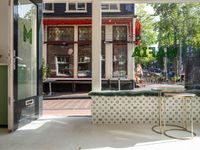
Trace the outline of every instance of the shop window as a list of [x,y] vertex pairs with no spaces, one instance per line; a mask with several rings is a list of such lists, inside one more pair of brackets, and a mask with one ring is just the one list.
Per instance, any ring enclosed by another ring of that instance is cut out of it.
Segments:
[[102,11],[105,12],[120,12],[120,4],[114,4],[110,3],[108,4],[102,4]]
[[126,78],[127,74],[127,45],[120,45],[114,44],[113,51],[113,77],[116,78]]
[[70,62],[70,56],[57,56],[56,59],[56,66],[57,76],[67,76],[72,77],[73,75],[73,66]]
[[113,48],[113,77],[116,78],[126,78],[127,74],[127,41],[127,27],[125,26],[114,26],[113,29],[113,41],[114,39]]
[[48,30],[48,41],[66,41],[71,42],[69,41],[74,41],[74,27],[49,27]]
[[85,3],[66,3],[66,12],[73,12],[71,13],[79,12],[77,13],[83,12],[87,12],[87,4]]
[[101,70],[102,74],[102,78],[105,78],[105,44],[106,43],[102,42],[102,52],[101,50],[102,54],[101,60],[102,66]]
[[48,13],[53,13],[54,11],[54,3],[43,3],[43,12]]
[[91,44],[86,44],[88,45],[79,45],[78,54],[78,77],[91,77],[91,60],[92,62],[91,57],[92,48],[91,50]]
[[105,26],[102,26],[102,52],[101,50],[102,55],[101,60],[102,66],[101,70],[102,74],[102,78],[105,78]]
[[[91,65],[92,57],[91,40],[92,32],[91,27],[79,27],[79,41],[78,56],[78,77],[91,77],[92,72],[91,71],[92,63]],[[105,77],[105,42],[104,44],[105,38],[105,28],[103,25],[102,30],[102,54],[101,58],[102,66],[102,77]]]
[[48,45],[47,58],[47,63],[50,69],[50,75],[53,76],[58,76],[73,77],[74,67],[74,46],[72,45],[65,46],[61,45]]
[[91,27],[79,27],[79,38],[78,55],[78,77],[91,77],[92,72],[91,68],[92,58],[92,53],[91,44],[92,32]]

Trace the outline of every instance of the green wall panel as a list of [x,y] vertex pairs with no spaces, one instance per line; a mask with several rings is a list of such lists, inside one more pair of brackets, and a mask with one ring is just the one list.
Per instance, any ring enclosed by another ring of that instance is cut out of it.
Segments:
[[7,125],[8,123],[8,107],[7,103],[8,99],[8,83],[7,70],[7,66],[3,65],[5,66],[0,66],[0,125]]

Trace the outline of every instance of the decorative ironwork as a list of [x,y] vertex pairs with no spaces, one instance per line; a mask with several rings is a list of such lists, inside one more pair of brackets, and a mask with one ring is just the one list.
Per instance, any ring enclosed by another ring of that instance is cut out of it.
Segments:
[[91,27],[79,27],[79,41],[87,41],[92,39],[92,32]]
[[127,27],[125,26],[117,26],[113,27],[113,40],[116,41],[126,41],[127,39]]
[[48,41],[73,41],[74,39],[74,28],[72,27],[49,27],[48,30]]

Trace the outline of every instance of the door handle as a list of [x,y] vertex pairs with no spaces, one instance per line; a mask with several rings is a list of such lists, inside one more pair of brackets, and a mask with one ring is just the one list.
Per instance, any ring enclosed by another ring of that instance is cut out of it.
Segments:
[[34,104],[34,99],[30,99],[32,100],[27,100],[25,103],[26,106],[30,106]]
[[14,58],[13,61],[13,67],[15,71],[16,67],[15,64],[16,66],[16,60],[18,60],[22,62],[20,63],[24,63],[23,59],[20,57],[16,56],[12,57]]
[[16,56],[14,56],[14,59],[18,59],[18,60],[22,61],[24,60],[20,57]]

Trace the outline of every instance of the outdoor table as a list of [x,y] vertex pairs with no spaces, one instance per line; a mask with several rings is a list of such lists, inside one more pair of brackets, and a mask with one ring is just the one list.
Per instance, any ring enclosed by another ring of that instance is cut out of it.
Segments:
[[[173,87],[157,87],[150,89],[153,91],[157,91],[158,93],[158,95],[159,99],[158,97],[159,109],[159,123],[158,125],[154,125],[152,128],[153,131],[160,134],[164,134],[164,125],[165,123],[163,122],[164,120],[163,112],[165,108],[164,101],[163,103],[162,93],[167,93],[174,92],[172,93],[182,92],[186,89],[183,88]],[[169,124],[166,126],[174,126],[180,128],[180,126],[174,125],[169,125]],[[158,131],[154,128],[159,127],[160,127],[160,131]]]
[[[193,110],[192,103],[193,99],[196,95],[191,93],[164,93],[164,96],[167,97],[172,97],[179,98],[184,106],[183,108],[182,106],[183,111],[182,116],[183,114],[182,120],[183,118],[183,127],[182,125],[180,129],[170,129],[166,130],[165,127],[168,126],[165,122],[166,122],[166,117],[164,117],[162,118],[164,123],[164,135],[166,135],[168,137],[178,139],[188,139],[188,136],[187,138],[185,137],[177,137],[173,136],[168,133],[170,131],[183,131],[191,133],[191,138],[195,135],[196,135],[193,130]],[[187,112],[186,101],[188,97],[193,98],[188,101],[190,102],[190,120],[191,130],[188,130],[187,127]],[[164,109],[163,114],[166,114],[166,110]],[[171,125],[169,126],[173,126],[175,125]],[[165,105],[165,103],[163,104]],[[165,106],[163,107],[165,108]]]

